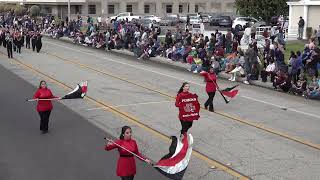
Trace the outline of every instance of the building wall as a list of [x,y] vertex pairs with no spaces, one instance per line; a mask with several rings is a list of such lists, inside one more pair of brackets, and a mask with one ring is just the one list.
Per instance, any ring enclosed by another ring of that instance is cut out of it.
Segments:
[[298,29],[298,24],[300,15],[302,18],[304,15],[304,6],[292,6],[292,16],[288,18],[292,18],[291,19],[292,24],[291,25],[290,24],[291,28],[296,29]]
[[320,24],[319,18],[320,16],[320,6],[309,6],[308,22],[307,27],[312,27],[314,29],[318,29],[318,28]]

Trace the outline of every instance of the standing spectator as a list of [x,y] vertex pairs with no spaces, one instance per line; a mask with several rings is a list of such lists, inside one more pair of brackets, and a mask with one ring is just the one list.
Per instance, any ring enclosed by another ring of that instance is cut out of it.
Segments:
[[298,23],[298,40],[301,40],[303,38],[303,34],[305,23],[304,19],[300,16],[300,19]]
[[319,28],[318,28],[316,36],[318,40],[318,46],[320,46],[320,26],[319,24]]

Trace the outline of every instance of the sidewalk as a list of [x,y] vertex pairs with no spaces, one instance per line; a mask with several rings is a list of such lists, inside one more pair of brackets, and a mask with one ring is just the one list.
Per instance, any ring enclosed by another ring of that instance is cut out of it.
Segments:
[[[190,69],[191,65],[187,63],[183,63],[175,61],[162,57],[152,57],[148,59],[156,63],[166,64],[174,67],[179,69],[188,70]],[[270,89],[274,89],[271,82],[265,82],[265,83],[260,80],[256,80],[258,81],[250,81],[251,85],[255,85],[256,86],[265,88]],[[116,50],[114,49],[109,52],[114,53],[130,56],[134,56],[134,53],[127,50]],[[224,72],[220,72],[218,75],[219,78],[227,80],[232,76],[229,74]],[[60,40],[69,43],[70,43],[74,44],[72,40],[70,38],[64,37],[62,37],[58,39]],[[246,79],[238,77],[237,80],[238,82],[242,82]],[[45,37],[52,38],[49,36],[44,34]],[[80,44],[75,44],[78,45]]]

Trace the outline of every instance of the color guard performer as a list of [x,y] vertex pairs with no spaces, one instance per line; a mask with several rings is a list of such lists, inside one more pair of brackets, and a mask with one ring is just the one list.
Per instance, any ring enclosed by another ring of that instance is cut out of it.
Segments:
[[200,72],[200,75],[203,76],[206,82],[206,91],[209,97],[208,98],[204,105],[206,110],[207,110],[209,105],[209,111],[214,112],[213,102],[215,95],[217,87],[217,82],[216,84],[217,77],[214,71],[214,68],[210,67],[209,72],[204,71]]
[[40,118],[40,129],[42,132],[42,134],[44,134],[48,133],[48,126],[50,114],[53,108],[51,100],[38,100],[41,99],[49,99],[53,98],[62,99],[52,95],[51,89],[47,88],[47,85],[45,81],[41,81],[38,89],[34,95],[34,97],[32,97],[38,101],[37,108],[37,110],[39,114]]
[[117,176],[121,176],[121,180],[133,180],[136,173],[136,165],[134,156],[132,153],[136,154],[139,158],[139,159],[148,163],[151,164],[150,160],[142,156],[138,149],[138,147],[135,140],[132,139],[132,129],[128,126],[123,126],[122,129],[120,136],[120,139],[115,141],[116,142],[108,142],[106,146],[105,145],[105,150],[109,151],[116,148],[118,149],[120,156],[118,160],[117,167]]
[[175,106],[179,108],[179,119],[182,127],[180,133],[181,131],[181,133],[180,137],[183,138],[183,135],[188,132],[188,130],[192,127],[193,123],[194,120],[198,120],[200,116],[199,115],[200,105],[198,101],[198,96],[195,94],[189,92],[190,85],[186,82],[184,82],[178,92],[176,99]]

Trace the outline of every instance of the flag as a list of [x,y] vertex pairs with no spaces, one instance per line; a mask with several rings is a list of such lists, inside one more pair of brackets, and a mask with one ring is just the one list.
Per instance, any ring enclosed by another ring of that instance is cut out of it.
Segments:
[[198,120],[200,117],[199,113],[200,109],[200,105],[198,101],[198,96],[195,94],[190,94],[183,96],[181,99],[181,104],[179,108],[179,119],[183,120],[188,121]]
[[238,93],[239,90],[232,90],[238,86],[239,85],[235,85],[235,86],[228,88],[226,88],[220,91],[223,95],[231,98],[235,97]]
[[85,94],[86,96],[87,90],[87,84],[88,84],[86,80],[85,82],[81,82],[81,83],[77,85],[77,87],[72,91],[63,97],[61,98],[64,99],[71,99],[84,98]]
[[175,135],[171,137],[172,141],[169,150],[169,154],[166,155],[157,162],[154,166],[160,173],[169,178],[173,180],[181,180],[183,177],[188,165],[192,153],[193,137],[191,134],[187,134],[185,133],[183,138],[181,142]]

